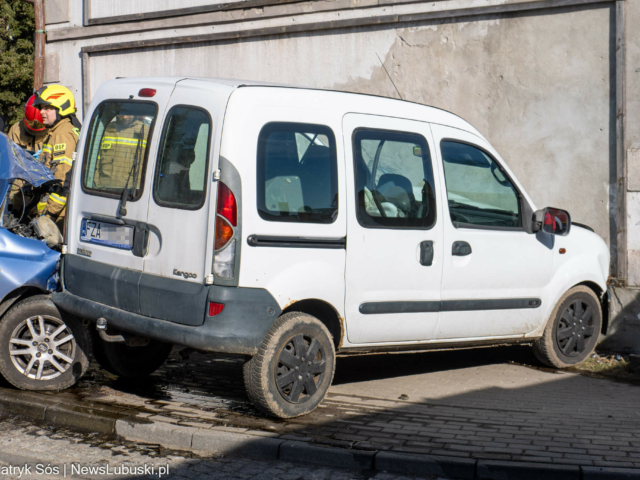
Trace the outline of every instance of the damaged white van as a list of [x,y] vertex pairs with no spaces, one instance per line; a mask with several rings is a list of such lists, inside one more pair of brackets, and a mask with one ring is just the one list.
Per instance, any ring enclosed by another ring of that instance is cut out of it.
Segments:
[[150,374],[165,361],[174,343],[203,351],[245,354],[244,380],[251,402],[270,415],[285,418],[309,413],[321,402],[333,379],[336,355],[403,350],[408,351],[516,343],[531,344],[540,360],[557,368],[579,363],[592,352],[604,327],[603,310],[610,256],[605,242],[586,226],[571,224],[568,212],[552,208],[538,210],[495,150],[469,123],[446,111],[403,101],[364,95],[226,80],[181,78],[113,79],[100,87],[88,111],[79,144],[67,217],[66,248],[60,271],[62,289],[51,297],[59,310],[88,321],[99,329],[93,348],[101,366],[118,375],[132,377]]

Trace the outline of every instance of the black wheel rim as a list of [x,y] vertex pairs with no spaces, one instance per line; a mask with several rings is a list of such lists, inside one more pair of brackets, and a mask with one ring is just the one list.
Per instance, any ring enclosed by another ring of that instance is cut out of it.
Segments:
[[581,300],[576,300],[566,307],[558,323],[556,333],[556,342],[561,352],[568,357],[575,357],[584,353],[590,346],[591,340],[595,332],[594,325],[594,312],[591,306]]
[[323,380],[326,368],[326,357],[324,349],[319,341],[314,337],[302,334],[298,334],[288,340],[279,354],[276,367],[276,383],[280,393],[287,402],[296,404],[305,403],[316,393],[318,386]]

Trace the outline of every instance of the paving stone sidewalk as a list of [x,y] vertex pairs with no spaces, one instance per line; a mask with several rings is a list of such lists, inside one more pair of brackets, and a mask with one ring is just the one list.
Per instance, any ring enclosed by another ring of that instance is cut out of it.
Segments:
[[[320,407],[310,415],[285,421],[266,418],[254,410],[244,394],[241,376],[243,358],[194,354],[185,362],[175,353],[168,363],[147,382],[130,383],[117,380],[95,367],[75,390],[48,394],[70,403],[103,406],[153,421],[208,429],[282,438],[353,449],[380,450],[471,458],[588,466],[640,468],[640,387],[573,374],[550,374],[533,386],[515,388],[465,388],[463,393],[438,398],[394,400],[358,395],[358,383],[343,382],[334,388]],[[527,367],[515,365],[490,365],[474,366],[479,372],[515,375],[526,375]],[[374,368],[380,359],[343,361],[343,368]],[[460,370],[452,369],[437,375],[472,383],[473,379]],[[407,389],[412,381],[430,382],[428,373],[406,376]]]
[[[243,458],[205,458],[194,455],[185,456],[185,452],[167,450],[155,445],[142,445],[132,442],[118,442],[103,435],[77,433],[65,428],[40,427],[23,420],[0,415],[0,478],[26,480],[53,480],[69,478],[73,480],[156,480],[160,479],[181,480],[343,480],[448,480],[442,477],[418,477],[376,472],[366,472],[279,461],[268,461]],[[12,468],[14,475],[2,473]]]

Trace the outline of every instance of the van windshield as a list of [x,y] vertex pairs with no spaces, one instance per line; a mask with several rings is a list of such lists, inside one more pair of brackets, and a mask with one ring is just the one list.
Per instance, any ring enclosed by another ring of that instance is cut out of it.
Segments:
[[92,119],[83,162],[82,183],[83,189],[88,193],[116,198],[119,198],[128,181],[130,192],[130,200],[135,201],[141,196],[144,185],[144,173],[146,169],[148,147],[157,113],[157,107],[155,103],[126,101],[105,101],[95,111]]

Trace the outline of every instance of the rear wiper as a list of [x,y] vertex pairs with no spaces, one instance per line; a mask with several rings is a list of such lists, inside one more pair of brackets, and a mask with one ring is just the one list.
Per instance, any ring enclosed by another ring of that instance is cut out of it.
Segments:
[[133,173],[134,181],[136,181],[138,168],[137,169],[140,158],[141,148],[142,144],[144,124],[141,128],[139,137],[133,162],[127,179],[121,195],[119,203],[118,216],[122,217],[127,215],[126,204],[130,194],[129,186],[129,182]]

